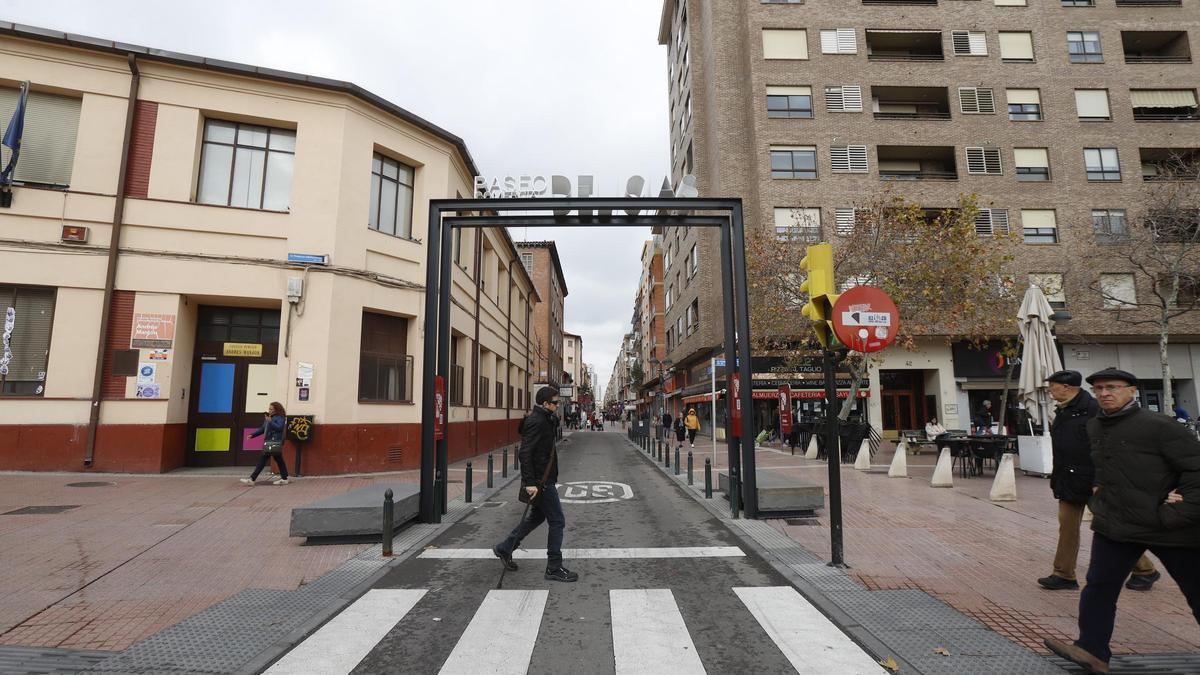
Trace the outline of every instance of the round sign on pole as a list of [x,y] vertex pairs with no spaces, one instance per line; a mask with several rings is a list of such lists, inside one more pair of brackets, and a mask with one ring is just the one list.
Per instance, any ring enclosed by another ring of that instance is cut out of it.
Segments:
[[835,333],[840,341],[848,348],[865,353],[881,351],[894,341],[900,325],[898,311],[892,299],[881,289],[868,286],[858,286],[849,289],[841,294],[833,308],[832,320]]

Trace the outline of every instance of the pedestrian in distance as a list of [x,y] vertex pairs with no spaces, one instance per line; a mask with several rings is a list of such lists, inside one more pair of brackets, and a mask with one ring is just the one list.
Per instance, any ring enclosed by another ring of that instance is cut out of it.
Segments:
[[[1054,373],[1047,379],[1050,396],[1057,402],[1057,411],[1050,428],[1053,447],[1053,468],[1050,481],[1051,490],[1059,503],[1058,514],[1059,529],[1058,542],[1051,575],[1037,579],[1038,584],[1049,590],[1074,590],[1079,588],[1076,578],[1076,566],[1079,544],[1079,530],[1087,501],[1091,496],[1095,475],[1087,426],[1088,422],[1100,412],[1099,404],[1090,393],[1082,389],[1082,376],[1078,371],[1065,370]],[[1148,591],[1161,576],[1144,553],[1137,561],[1125,587],[1132,590]]]
[[674,430],[677,443],[677,448],[681,449],[685,440],[687,434],[687,430],[683,418],[677,418],[674,423]]
[[285,485],[289,484],[287,467],[282,454],[285,427],[286,423],[286,414],[281,402],[271,402],[269,406],[262,425],[259,429],[249,434],[248,438],[252,438],[265,435],[262,450],[257,465],[250,477],[239,479],[244,484],[253,485],[262,471],[273,457],[279,471],[280,478],[272,482],[276,485]]
[[669,440],[673,418],[669,412],[663,411],[661,418],[661,425],[662,427],[661,432],[663,440]]
[[504,540],[493,547],[493,554],[500,559],[506,570],[515,571],[519,568],[512,558],[513,553],[525,537],[544,522],[548,522],[547,562],[544,575],[547,580],[575,582],[579,575],[564,568],[561,548],[565,529],[565,517],[556,487],[558,472],[556,452],[557,424],[555,412],[560,404],[559,394],[555,388],[546,386],[537,391],[535,400],[536,406],[520,424],[521,442],[518,452],[521,474],[521,489],[526,493],[529,506],[523,519]]
[[700,427],[700,421],[695,409],[691,408],[688,412],[685,421],[685,426],[687,430],[688,440],[691,448],[695,448],[695,439]]
[[1088,377],[1101,411],[1086,424],[1095,470],[1094,488],[1089,503],[1094,515],[1091,560],[1079,605],[1079,637],[1072,643],[1046,638],[1043,643],[1054,653],[1096,673],[1109,673],[1110,645],[1119,595],[1130,569],[1147,549],[1154,553],[1181,589],[1198,624],[1200,620],[1200,441],[1169,416],[1147,411],[1137,404],[1137,378],[1130,373],[1110,367]]

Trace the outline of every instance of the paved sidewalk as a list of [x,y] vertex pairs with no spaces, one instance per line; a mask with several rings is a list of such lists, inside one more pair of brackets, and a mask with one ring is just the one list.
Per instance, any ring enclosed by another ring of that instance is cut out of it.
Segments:
[[[248,471],[203,471],[153,475],[57,473],[0,473],[0,514],[31,506],[76,506],[59,513],[0,516],[0,645],[118,651],[247,589],[297,590],[369,548],[367,544],[311,546],[287,535],[292,507],[379,482],[418,482],[418,471],[358,476],[301,478],[284,487],[261,483],[251,488],[236,481]],[[448,499],[453,500],[463,493],[464,461],[451,466]],[[474,482],[486,479],[486,457],[475,458]],[[103,483],[92,487],[70,487],[72,483]],[[500,454],[496,453],[496,478],[500,477]]]
[[[1018,502],[993,503],[988,500],[993,475],[990,468],[983,477],[963,479],[955,476],[953,488],[932,488],[929,484],[937,456],[928,453],[908,457],[909,478],[889,478],[885,473],[894,453],[890,443],[874,457],[870,474],[842,464],[844,552],[849,574],[869,589],[920,589],[1026,647],[1046,655],[1042,637],[1075,637],[1079,591],[1043,591],[1034,580],[1050,573],[1057,536],[1057,506],[1046,479],[1017,474]],[[1123,592],[1112,647],[1117,655],[1200,651],[1200,630],[1176,584],[1165,574],[1150,593]],[[756,450],[757,465],[827,486],[827,463],[803,459],[800,447],[794,457],[787,448],[767,447]],[[828,513],[823,510],[816,519],[766,522],[827,562],[830,556]],[[697,486],[703,484],[703,459],[712,457],[711,440],[697,441],[694,456]],[[1084,522],[1077,574],[1082,581],[1088,567],[1091,531]],[[719,442],[713,480],[716,490],[716,471],[727,466],[727,447]],[[688,444],[682,449],[685,467]]]

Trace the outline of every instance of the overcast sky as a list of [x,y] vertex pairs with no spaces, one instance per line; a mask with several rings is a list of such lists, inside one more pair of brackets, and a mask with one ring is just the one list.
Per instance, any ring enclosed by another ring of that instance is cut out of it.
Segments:
[[[601,2],[569,2],[562,0],[411,0],[318,2],[314,0],[169,2],[142,0],[0,0],[1,19],[141,45],[352,81],[464,138],[484,175],[595,175],[600,195],[613,195],[629,175],[644,175],[657,187],[669,169],[666,51],[656,43],[661,0],[605,0]],[[622,335],[628,329],[647,230],[529,230],[528,238],[557,240],[569,291],[565,315],[567,331],[583,336],[585,362],[594,364],[601,387],[606,386]],[[525,231],[515,230],[513,239],[525,238]]]

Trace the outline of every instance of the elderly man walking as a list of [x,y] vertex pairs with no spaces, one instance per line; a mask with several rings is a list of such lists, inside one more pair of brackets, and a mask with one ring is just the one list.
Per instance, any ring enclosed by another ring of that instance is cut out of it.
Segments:
[[1127,372],[1111,367],[1088,376],[1102,412],[1086,425],[1096,472],[1094,493],[1089,502],[1094,514],[1091,560],[1079,607],[1079,638],[1072,644],[1053,639],[1043,640],[1049,650],[1095,673],[1108,673],[1117,601],[1126,575],[1146,549],[1154,553],[1177,583],[1200,625],[1200,442],[1170,417],[1143,410],[1137,403],[1137,378]]
[[[1038,584],[1049,590],[1075,590],[1079,587],[1076,578],[1076,565],[1080,540],[1079,532],[1086,504],[1092,493],[1095,474],[1086,424],[1101,411],[1095,398],[1082,388],[1082,376],[1078,371],[1062,370],[1047,378],[1049,394],[1057,403],[1057,410],[1051,429],[1053,448],[1053,468],[1050,484],[1053,493],[1058,502],[1059,537],[1051,575],[1037,579]],[[1138,560],[1125,587],[1132,590],[1148,591],[1161,576],[1144,553]]]

